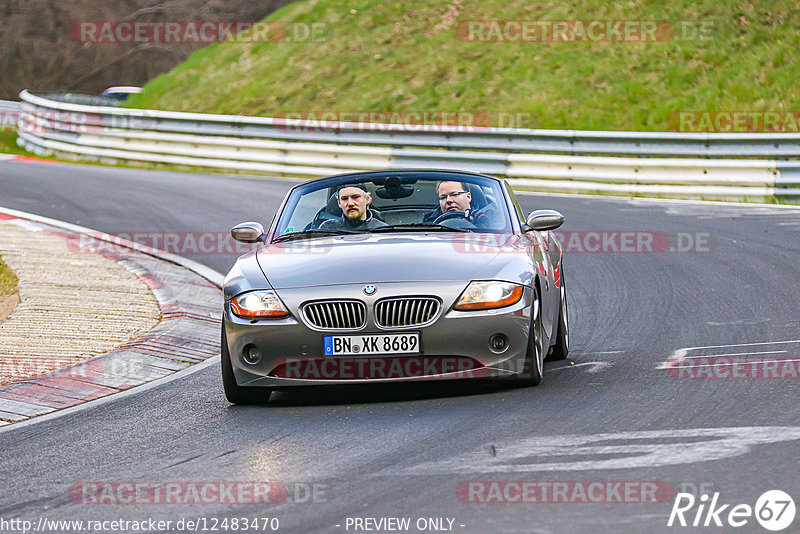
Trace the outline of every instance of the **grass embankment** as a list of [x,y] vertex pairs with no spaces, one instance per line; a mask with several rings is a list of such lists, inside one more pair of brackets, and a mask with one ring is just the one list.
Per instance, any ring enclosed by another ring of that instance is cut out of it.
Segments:
[[16,141],[17,137],[16,131],[11,129],[7,129],[5,130],[0,130],[0,153],[23,155],[32,156],[32,154],[18,146]]
[[18,279],[15,274],[0,257],[0,296],[10,295],[17,291]]
[[[489,113],[495,126],[501,112],[516,127],[621,130],[670,130],[675,112],[701,110],[752,111],[799,111],[800,87],[797,83],[797,66],[800,61],[800,11],[793,0],[758,1],[678,0],[611,4],[597,0],[576,0],[532,6],[521,0],[457,0],[447,3],[436,0],[399,1],[357,0],[343,4],[334,0],[307,0],[284,7],[265,20],[287,23],[286,29],[323,22],[326,28],[322,40],[289,40],[214,44],[195,53],[185,63],[147,83],[144,93],[131,99],[127,106],[184,111],[269,116],[308,111],[460,111]],[[476,36],[491,36],[489,24],[470,37],[468,20],[582,21],[660,21],[655,42],[592,42],[571,40],[551,42],[475,41]]]
[[16,275],[0,257],[0,322],[4,321],[15,307],[19,300],[17,295],[18,279]]

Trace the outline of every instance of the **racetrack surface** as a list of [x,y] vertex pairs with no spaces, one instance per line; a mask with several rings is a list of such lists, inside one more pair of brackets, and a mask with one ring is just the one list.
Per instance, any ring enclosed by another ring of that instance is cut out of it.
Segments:
[[[637,200],[519,195],[524,209],[553,208],[564,213],[568,252],[565,262],[571,321],[571,358],[546,364],[543,384],[535,388],[513,388],[476,384],[430,384],[395,387],[303,390],[274,395],[268,406],[236,407],[225,402],[217,365],[150,389],[25,427],[0,431],[0,517],[7,519],[147,519],[278,517],[282,532],[352,532],[346,518],[399,517],[422,518],[452,518],[455,532],[662,532],[692,529],[667,526],[674,495],[653,503],[584,503],[577,494],[557,503],[476,503],[459,500],[458,485],[470,481],[655,481],[675,489],[701,487],[719,494],[720,504],[753,504],[764,491],[780,488],[799,500],[800,486],[796,462],[800,441],[799,379],[681,379],[658,367],[682,348],[718,346],[677,352],[679,356],[740,354],[800,359],[800,343],[777,343],[800,339],[798,281],[800,210]],[[260,219],[266,227],[292,181],[70,165],[5,162],[0,163],[0,205],[109,232],[226,232],[237,222]],[[278,481],[288,488],[290,497],[278,504],[83,504],[70,497],[70,487],[79,482],[231,481]],[[667,235],[672,247],[691,249],[656,252],[577,252],[582,248],[620,239],[621,231],[650,232],[658,249]],[[236,258],[233,254],[187,256],[224,274]],[[315,502],[295,502],[305,483],[322,485]],[[743,531],[764,531],[752,516]],[[576,231],[601,232],[598,239]],[[693,522],[697,506],[685,515]]]

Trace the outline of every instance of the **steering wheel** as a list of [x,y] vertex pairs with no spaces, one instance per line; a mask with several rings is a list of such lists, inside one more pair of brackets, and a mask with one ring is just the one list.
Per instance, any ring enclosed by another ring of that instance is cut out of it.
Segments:
[[466,212],[458,211],[445,212],[434,220],[433,224],[440,224],[451,219],[455,224],[450,225],[444,223],[443,226],[451,226],[455,228],[475,228],[474,224],[466,218]]
[[434,220],[434,224],[440,224],[444,221],[460,218],[462,219],[466,219],[466,213],[459,211],[452,211],[444,213],[438,217]]

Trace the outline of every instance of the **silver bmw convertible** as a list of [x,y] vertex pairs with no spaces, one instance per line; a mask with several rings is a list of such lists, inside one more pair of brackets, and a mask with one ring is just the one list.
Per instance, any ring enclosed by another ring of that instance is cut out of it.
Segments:
[[257,248],[239,258],[225,278],[221,354],[224,391],[229,402],[240,404],[265,402],[272,391],[297,386],[463,379],[505,379],[536,386],[542,379],[544,359],[566,359],[569,345],[569,324],[561,245],[551,231],[563,224],[564,216],[553,210],[536,210],[525,217],[510,187],[498,178],[469,172],[434,170],[389,170],[345,174],[304,182],[289,191],[267,231],[257,222],[245,222],[230,230],[234,240],[257,244]]

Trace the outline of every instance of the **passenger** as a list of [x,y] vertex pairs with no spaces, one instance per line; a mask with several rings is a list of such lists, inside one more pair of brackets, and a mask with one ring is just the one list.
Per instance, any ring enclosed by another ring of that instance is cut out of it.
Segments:
[[363,184],[347,184],[339,187],[337,194],[337,202],[342,211],[342,217],[335,219],[327,220],[320,225],[319,229],[334,231],[340,230],[351,231],[364,231],[388,225],[372,216],[369,206],[371,202],[371,196]]

